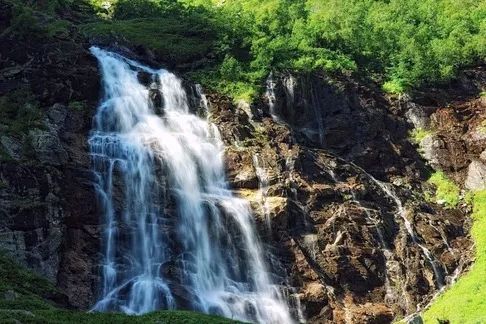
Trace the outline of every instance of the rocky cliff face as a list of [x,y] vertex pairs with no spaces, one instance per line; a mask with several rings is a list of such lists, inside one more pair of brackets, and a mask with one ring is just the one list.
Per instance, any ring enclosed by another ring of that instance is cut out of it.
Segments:
[[483,89],[486,82],[486,66],[481,66],[475,69],[466,70],[456,81],[446,88],[438,88],[427,89],[417,94],[417,100],[413,102],[407,102],[404,106],[408,108],[409,115],[415,122],[416,126],[427,130],[427,135],[420,141],[420,148],[425,159],[434,167],[445,171],[459,184],[470,190],[480,190],[485,189],[486,171],[485,158],[486,140],[485,115],[486,97],[476,95]]
[[[395,317],[413,313],[428,303],[433,295],[469,263],[468,217],[459,209],[447,210],[424,200],[422,184],[430,170],[407,136],[413,124],[422,127],[432,126],[439,130],[421,144],[427,160],[453,174],[457,181],[474,188],[484,175],[484,138],[481,123],[485,104],[484,99],[474,99],[478,84],[484,85],[484,69],[474,70],[448,89],[431,89],[408,98],[392,99],[383,96],[379,90],[346,77],[329,77],[321,74],[305,75],[274,75],[274,97],[264,97],[251,107],[243,103],[235,105],[229,100],[216,94],[209,94],[211,120],[218,125],[226,144],[227,171],[232,188],[252,203],[261,235],[267,243],[268,257],[279,281],[295,288],[288,293],[303,304],[304,315],[312,322],[389,323]],[[0,246],[23,263],[49,278],[68,296],[70,305],[84,309],[91,306],[96,297],[99,269],[101,221],[94,190],[87,140],[99,95],[99,77],[96,63],[87,50],[89,44],[73,31],[40,41],[28,35],[21,39],[7,32],[0,33],[0,99],[17,104],[13,118],[10,109],[3,117],[0,139]],[[2,28],[9,28],[11,8],[0,0]],[[33,106],[39,113],[35,120],[22,120]],[[194,87],[187,86],[195,103],[199,100]],[[6,118],[26,121],[19,125]]]
[[459,210],[445,210],[424,200],[421,183],[426,180],[429,170],[408,139],[409,125],[402,105],[379,95],[378,91],[364,87],[350,80],[330,80],[323,75],[301,76],[282,75],[276,81],[275,100],[270,103],[274,117],[270,119],[267,99],[251,109],[245,106],[235,107],[214,98],[214,117],[227,141],[228,173],[235,190],[251,201],[261,223],[261,231],[274,252],[280,256],[282,273],[286,273],[305,307],[306,317],[314,321],[387,323],[397,316],[413,313],[428,303],[435,292],[448,284],[465,265],[470,245],[467,235],[466,216]]
[[97,278],[96,257],[99,252],[99,215],[93,190],[90,168],[90,160],[86,141],[99,95],[99,79],[96,60],[87,51],[87,43],[74,32],[47,37],[33,33],[20,34],[12,31],[15,25],[12,6],[8,2],[0,1],[0,12],[2,24],[0,40],[0,111],[1,116],[0,137],[0,247],[7,251],[19,261],[45,276],[67,294],[71,305],[86,308],[91,304]]

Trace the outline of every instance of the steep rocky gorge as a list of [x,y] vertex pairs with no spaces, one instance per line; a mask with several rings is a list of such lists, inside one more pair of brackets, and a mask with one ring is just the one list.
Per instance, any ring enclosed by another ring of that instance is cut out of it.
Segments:
[[[469,222],[466,208],[450,209],[426,201],[423,193],[430,168],[425,161],[448,172],[459,183],[468,186],[485,173],[481,154],[485,148],[485,138],[481,131],[485,105],[484,98],[477,99],[478,90],[485,85],[485,70],[478,68],[464,73],[456,82],[439,89],[427,89],[404,98],[388,98],[373,84],[365,84],[346,76],[332,77],[321,74],[303,75],[277,74],[273,75],[274,97],[264,96],[253,105],[233,104],[231,100],[215,93],[208,93],[210,118],[218,127],[226,145],[227,174],[233,190],[251,202],[276,280],[295,288],[289,294],[302,303],[304,316],[311,322],[389,323],[394,318],[413,313],[427,304],[436,292],[469,265],[471,245],[468,235]],[[30,40],[20,41],[6,33],[0,37],[0,96],[19,103],[18,107],[34,105],[42,112],[37,119],[18,132],[4,125],[0,136],[0,247],[21,262],[55,282],[68,299],[67,306],[86,309],[92,306],[98,294],[101,231],[103,227],[94,190],[87,139],[100,93],[98,66],[88,50],[90,43],[84,39],[65,34],[44,42]],[[438,130],[422,142],[424,160],[407,136],[413,125]],[[164,59],[144,56],[144,50],[117,47],[121,51],[145,62]],[[193,85],[186,81],[195,114],[200,100]]]

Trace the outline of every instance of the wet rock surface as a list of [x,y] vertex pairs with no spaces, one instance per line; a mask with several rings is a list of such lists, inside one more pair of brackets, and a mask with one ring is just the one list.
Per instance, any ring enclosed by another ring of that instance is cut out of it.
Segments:
[[423,152],[423,156],[430,165],[447,173],[455,182],[468,189],[484,187],[484,180],[481,163],[481,154],[486,148],[485,124],[486,116],[486,101],[480,93],[484,90],[486,82],[486,67],[482,65],[474,69],[465,70],[457,79],[442,87],[432,88],[426,88],[421,91],[416,91],[413,99],[407,98],[399,104],[403,111],[410,107],[411,100],[415,101],[413,105],[414,109],[421,111],[426,115],[426,124],[423,128],[427,130],[429,134],[422,142],[420,146]]
[[23,118],[25,126],[5,128],[6,120],[0,121],[0,152],[6,152],[0,159],[0,248],[10,254],[19,262],[31,268],[56,284],[69,298],[62,305],[85,308],[90,306],[96,293],[95,287],[98,280],[97,260],[99,251],[100,221],[94,191],[88,151],[87,138],[99,96],[99,79],[96,60],[89,53],[87,43],[76,33],[51,37],[40,37],[34,32],[20,36],[10,31],[12,6],[9,2],[0,1],[1,31],[0,44],[0,96],[8,96],[17,102],[32,101],[29,119]]
[[[422,186],[430,169],[407,138],[411,127],[430,127],[436,130],[429,139],[425,157],[432,166],[442,168],[459,183],[481,184],[486,138],[482,132],[485,101],[477,96],[477,89],[485,84],[484,67],[471,71],[447,88],[415,93],[408,98],[392,100],[383,96],[376,86],[363,84],[346,77],[329,78],[325,75],[276,75],[276,122],[270,118],[268,103],[264,98],[254,105],[234,105],[229,99],[213,94],[209,96],[212,120],[219,128],[226,145],[227,174],[233,191],[250,201],[277,281],[295,288],[289,292],[292,301],[300,300],[306,318],[315,323],[389,323],[396,317],[413,313],[428,303],[435,292],[468,264],[471,243],[467,236],[468,224],[466,215],[460,210],[445,210],[424,200]],[[68,304],[84,309],[89,308],[96,299],[99,276],[100,241],[102,226],[93,183],[87,139],[100,94],[96,60],[89,54],[86,40],[66,37],[42,42],[31,40],[20,41],[6,33],[0,39],[0,95],[28,87],[37,99],[42,113],[39,123],[25,134],[1,133],[0,145],[10,158],[0,160],[0,247],[56,284],[69,298]],[[203,117],[207,112],[198,104],[201,100],[200,89],[186,81],[190,110]],[[0,27],[9,26],[8,8],[0,11]],[[178,264],[164,265],[164,273],[177,276]],[[151,74],[139,73],[139,80],[149,88],[152,81]],[[157,92],[151,94],[154,107],[164,107]],[[169,198],[164,208],[169,215],[174,208]],[[181,302],[188,294],[182,287],[177,290]],[[122,192],[115,187],[115,195],[122,206]],[[266,178],[266,186],[262,187],[262,177]],[[7,6],[0,0],[0,10]],[[428,258],[423,248],[431,252]],[[165,186],[161,176],[161,189]]]
[[[417,309],[425,306],[439,289],[469,264],[471,244],[467,236],[467,217],[461,210],[445,210],[438,206],[426,202],[422,193],[421,184],[430,170],[408,140],[408,131],[412,128],[396,103],[382,97],[373,90],[345,81],[341,84],[327,84],[324,77],[315,76],[303,78],[293,77],[294,90],[277,89],[277,121],[272,120],[265,111],[265,99],[250,110],[261,114],[253,114],[253,120],[241,105],[235,106],[217,95],[211,98],[214,121],[219,127],[227,146],[226,150],[228,175],[235,191],[250,201],[255,212],[262,235],[280,261],[273,264],[290,286],[295,287],[294,298],[300,298],[306,316],[311,322],[364,323],[390,323],[394,318],[414,313]],[[268,182],[264,197],[259,183],[258,168],[263,168]],[[319,96],[319,115],[309,106]],[[304,90],[309,79],[318,78],[310,90]],[[319,124],[331,126],[322,128],[324,141],[319,141]],[[255,167],[255,155],[267,163]],[[293,103],[286,103],[289,93],[293,93]],[[281,86],[285,86],[287,76],[282,76]]]

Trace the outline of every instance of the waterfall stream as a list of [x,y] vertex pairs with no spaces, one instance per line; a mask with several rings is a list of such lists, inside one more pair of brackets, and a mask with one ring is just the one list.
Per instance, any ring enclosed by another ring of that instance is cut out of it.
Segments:
[[265,221],[267,229],[271,234],[272,228],[271,221],[270,208],[268,200],[269,184],[269,177],[267,172],[265,168],[264,161],[257,152],[256,154],[253,155],[253,163],[256,173],[258,181],[259,193],[259,203],[262,214],[265,218]]
[[275,108],[276,100],[277,100],[275,91],[276,85],[276,83],[273,77],[273,73],[270,73],[266,81],[266,89],[265,94],[264,94],[268,102],[269,110],[271,116],[274,121],[279,121],[279,119],[276,113]]
[[408,235],[411,239],[413,243],[419,247],[423,254],[425,258],[431,266],[434,273],[436,285],[440,290],[444,285],[444,277],[442,267],[439,262],[429,250],[429,249],[419,242],[419,238],[415,232],[411,223],[407,218],[407,213],[405,208],[401,200],[389,185],[385,183],[380,181],[367,172],[356,164],[351,163],[354,167],[358,169],[362,172],[386,194],[395,204],[397,208],[397,214],[403,222]]
[[[165,70],[155,70],[111,52],[94,47],[90,50],[98,60],[103,78],[104,96],[94,120],[94,129],[89,139],[98,195],[104,214],[102,278],[100,297],[93,311],[121,311],[131,314],[140,314],[160,309],[185,308],[249,322],[270,323],[293,323],[289,309],[279,287],[273,283],[263,255],[262,246],[255,232],[251,211],[247,202],[234,196],[227,186],[224,172],[223,147],[217,128],[206,120],[200,118],[190,112],[186,94],[179,78]],[[156,113],[157,109],[149,98],[150,91],[161,94],[162,112]],[[138,80],[139,71],[152,76],[150,90]]]

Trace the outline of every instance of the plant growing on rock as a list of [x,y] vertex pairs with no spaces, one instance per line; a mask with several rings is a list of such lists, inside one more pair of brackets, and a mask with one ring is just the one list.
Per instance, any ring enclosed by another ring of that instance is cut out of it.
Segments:
[[436,186],[435,196],[434,199],[436,203],[443,204],[449,208],[455,208],[458,204],[460,200],[460,191],[459,187],[450,180],[442,171],[437,171],[429,178],[428,182]]

